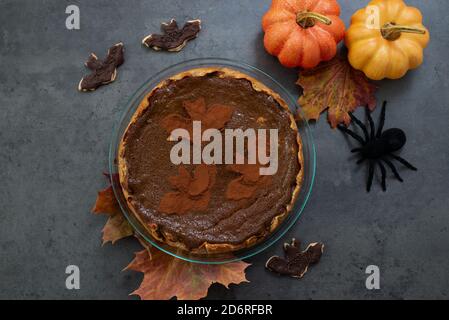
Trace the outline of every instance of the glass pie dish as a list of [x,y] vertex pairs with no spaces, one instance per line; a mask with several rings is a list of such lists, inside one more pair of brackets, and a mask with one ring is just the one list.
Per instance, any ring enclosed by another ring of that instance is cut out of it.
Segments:
[[132,96],[124,107],[124,111],[113,133],[109,155],[109,170],[112,176],[118,174],[119,170],[117,161],[118,157],[119,146],[131,120],[141,102],[147,94],[163,81],[173,76],[191,69],[202,68],[226,68],[235,70],[251,77],[262,83],[271,90],[279,94],[288,106],[291,112],[300,113],[300,119],[297,124],[302,146],[304,164],[302,168],[303,180],[302,185],[291,210],[273,232],[264,237],[253,245],[232,252],[220,253],[197,254],[171,246],[154,238],[130,209],[122,191],[119,179],[111,179],[114,192],[123,213],[135,231],[142,239],[158,249],[177,258],[196,263],[211,264],[229,263],[251,257],[261,252],[279,240],[297,221],[304,209],[311,193],[315,175],[316,165],[316,154],[310,127],[301,114],[301,111],[295,101],[283,87],[269,75],[254,67],[243,63],[225,59],[211,58],[201,58],[180,63],[172,66],[156,74],[146,81]]

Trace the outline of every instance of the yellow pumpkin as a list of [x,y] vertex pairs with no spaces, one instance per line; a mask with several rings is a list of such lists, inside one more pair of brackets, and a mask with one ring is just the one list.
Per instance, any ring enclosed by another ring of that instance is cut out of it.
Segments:
[[362,70],[369,79],[380,80],[385,78],[396,79],[403,77],[409,69],[415,69],[423,63],[423,50],[427,45],[430,39],[429,31],[423,26],[421,12],[416,8],[407,6],[402,0],[373,0],[364,8],[357,11],[351,18],[351,24],[345,36],[345,42],[348,49],[349,62],[355,69]]

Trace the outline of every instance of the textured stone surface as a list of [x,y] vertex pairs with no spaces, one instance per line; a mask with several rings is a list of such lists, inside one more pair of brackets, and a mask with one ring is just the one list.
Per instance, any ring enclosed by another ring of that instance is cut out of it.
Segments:
[[[263,50],[260,20],[270,1],[235,0],[221,1],[202,0],[130,1],[110,0],[76,1],[81,10],[81,31],[70,31],[65,28],[65,8],[71,1],[50,0],[46,1],[0,0],[0,143],[0,202],[0,298],[100,298],[125,299],[138,285],[142,275],[131,272],[121,272],[139,246],[131,240],[101,247],[101,230],[106,219],[89,214],[98,190],[106,185],[101,173],[107,166],[107,156],[112,128],[117,122],[129,96],[152,74],[175,63],[198,57],[224,57],[246,62],[269,72],[297,98],[300,92],[295,85],[296,72],[282,67]],[[449,291],[449,196],[449,150],[448,146],[449,92],[447,53],[449,49],[449,39],[447,32],[449,3],[444,0],[410,1],[422,9],[426,26],[431,30],[432,40],[426,52],[424,65],[401,80],[381,82],[377,98],[389,100],[387,127],[396,126],[406,130],[409,140],[402,154],[420,169],[417,173],[403,171],[404,184],[388,179],[389,193],[381,193],[378,183],[371,194],[365,194],[366,169],[357,167],[349,152],[348,142],[339,132],[330,130],[324,118],[313,127],[318,156],[318,172],[312,197],[298,224],[288,233],[288,237],[296,236],[305,242],[324,241],[327,249],[320,264],[314,268],[300,281],[277,277],[263,269],[266,258],[281,251],[280,243],[249,261],[255,264],[248,271],[249,283],[227,289],[216,284],[210,291],[209,298],[288,298],[293,299],[326,298],[447,298]],[[92,93],[77,93],[77,84],[86,71],[82,65],[92,50],[102,56],[107,48],[118,41],[125,41],[127,62],[120,68],[117,81]],[[177,54],[150,51],[139,44],[143,36],[159,30],[160,23],[174,17],[181,21],[201,17],[204,27],[199,38],[189,43],[183,51]],[[81,291],[65,290],[65,266],[76,263],[81,269]],[[381,268],[381,291],[365,290],[365,268],[372,263]],[[340,0],[344,21],[348,24],[351,13],[369,1]]]

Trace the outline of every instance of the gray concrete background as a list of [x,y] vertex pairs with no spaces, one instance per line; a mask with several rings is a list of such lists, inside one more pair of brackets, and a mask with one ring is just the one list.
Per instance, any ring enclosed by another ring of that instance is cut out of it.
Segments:
[[[98,190],[107,185],[102,173],[107,167],[107,156],[112,127],[118,121],[126,100],[152,74],[175,63],[198,57],[224,57],[246,62],[269,72],[297,98],[300,92],[295,83],[297,72],[283,67],[263,50],[260,20],[271,1],[232,0],[220,1],[203,0],[123,1],[0,0],[0,203],[0,298],[111,299],[125,299],[140,284],[141,274],[121,271],[140,247],[132,240],[124,240],[115,245],[101,246],[101,231],[106,218],[93,216],[90,212]],[[447,33],[449,2],[445,0],[419,1],[408,0],[409,4],[419,6],[432,37],[423,66],[401,80],[381,82],[377,97],[390,101],[386,127],[396,126],[406,130],[409,141],[402,154],[419,168],[419,172],[401,171],[406,183],[402,185],[390,177],[388,193],[381,192],[378,183],[371,194],[365,193],[366,169],[358,168],[350,155],[348,141],[338,132],[332,132],[324,118],[313,126],[318,156],[318,171],[313,194],[300,222],[288,233],[306,242],[321,241],[328,247],[321,263],[301,281],[278,277],[266,272],[263,266],[267,258],[281,251],[280,243],[249,261],[254,264],[248,271],[248,283],[226,289],[220,285],[211,286],[209,298],[243,299],[250,298],[285,299],[354,298],[371,299],[428,298],[446,299],[449,292],[449,180],[449,125],[449,95],[448,66],[449,38]],[[79,80],[86,73],[83,64],[91,50],[103,56],[106,49],[120,40],[126,44],[126,63],[120,68],[117,82],[90,94],[80,94],[76,89]],[[201,17],[204,27],[200,36],[178,54],[152,52],[142,47],[139,42],[144,35],[159,30],[159,23],[174,17],[180,21]],[[76,263],[81,269],[81,291],[65,290],[65,266]],[[68,4],[78,4],[81,10],[81,31],[70,31],[65,28],[65,9]],[[372,263],[381,268],[381,291],[365,290],[365,268]],[[351,14],[369,1],[340,0],[344,22],[348,25]]]

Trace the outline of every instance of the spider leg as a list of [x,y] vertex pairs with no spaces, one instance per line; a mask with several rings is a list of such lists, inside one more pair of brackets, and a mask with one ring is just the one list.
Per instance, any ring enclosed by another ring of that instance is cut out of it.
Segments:
[[411,170],[416,171],[419,170],[407,161],[401,157],[393,154],[390,154],[393,158],[402,164],[406,167],[410,169]]
[[366,159],[367,158],[362,158],[358,160],[357,163],[358,164],[362,164]]
[[368,119],[370,128],[370,135],[371,139],[374,139],[375,137],[375,125],[373,120],[371,116],[371,113],[368,106],[366,106],[366,115]]
[[385,121],[386,106],[387,102],[385,101],[384,100],[382,107],[380,119],[378,128],[376,136],[378,138],[380,138],[382,133]]
[[374,169],[375,169],[373,161],[370,161],[369,166],[369,174],[367,184],[367,192],[370,192],[374,176]]
[[349,113],[349,115],[352,121],[356,123],[362,130],[364,134],[365,138],[365,142],[368,142],[369,140],[369,136],[368,131],[365,125],[357,118],[351,113]]
[[377,162],[381,170],[382,180],[381,185],[382,183],[382,189],[385,193],[386,191],[386,170],[384,166],[381,161],[379,161]]
[[338,127],[337,128],[344,133],[348,134],[350,136],[356,140],[363,145],[365,144],[365,142],[361,136],[351,130],[347,128],[343,125],[338,125]]
[[352,149],[351,152],[352,153],[356,153],[361,151],[363,149],[361,148],[354,148],[356,149]]
[[403,182],[403,180],[399,174],[396,168],[392,162],[390,160],[386,159],[382,159],[390,168],[394,175],[395,175],[396,179],[397,179],[401,182]]

